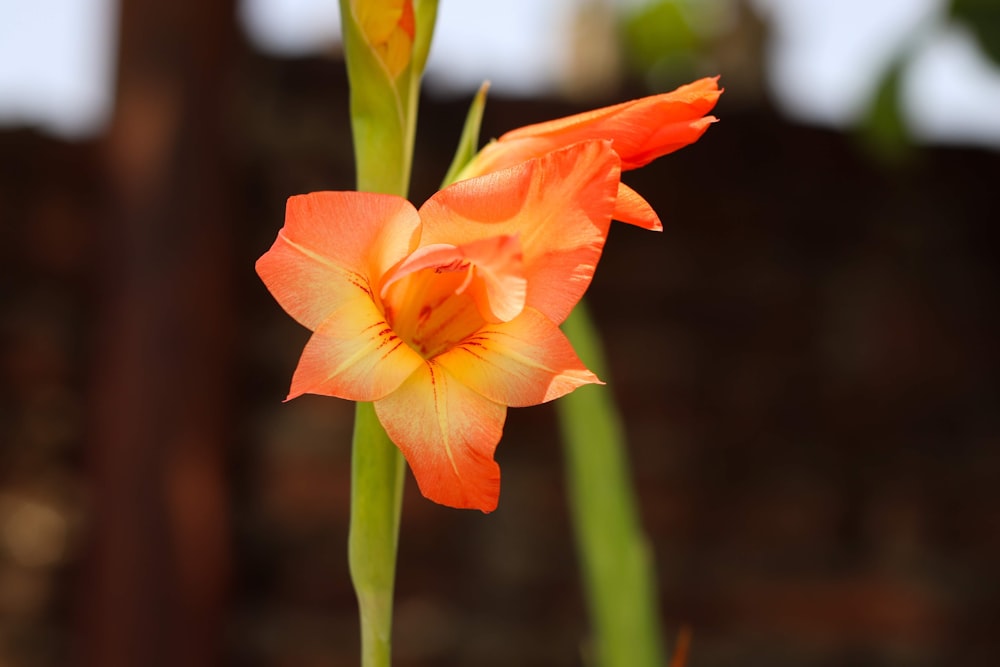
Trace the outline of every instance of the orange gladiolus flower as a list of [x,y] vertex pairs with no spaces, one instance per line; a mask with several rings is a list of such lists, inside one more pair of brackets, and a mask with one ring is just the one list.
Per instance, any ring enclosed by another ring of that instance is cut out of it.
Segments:
[[320,192],[290,198],[284,226],[270,250],[257,261],[257,271],[282,308],[313,332],[292,379],[289,399],[308,392],[373,403],[379,420],[406,458],[424,496],[445,505],[493,511],[499,496],[499,469],[493,458],[508,406],[530,406],[551,400],[599,379],[585,368],[558,327],[588,288],[606,239],[620,176],[620,160],[608,141],[587,141],[493,173],[457,183],[435,194],[418,210],[401,197],[361,192]]
[[[717,83],[718,77],[701,79],[672,91],[513,130],[487,145],[462,171],[459,178],[466,178],[491,172],[581,141],[597,139],[611,140],[614,150],[620,155],[622,170],[638,168],[659,157],[677,150],[696,141],[717,118],[706,115],[714,106],[722,92]],[[620,184],[613,219],[658,231],[663,229],[657,215],[644,199],[624,184]]]

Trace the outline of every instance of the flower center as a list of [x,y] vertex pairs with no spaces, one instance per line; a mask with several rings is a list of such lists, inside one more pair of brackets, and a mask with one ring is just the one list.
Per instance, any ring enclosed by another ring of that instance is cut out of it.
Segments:
[[473,298],[466,292],[459,291],[472,275],[473,269],[467,265],[464,269],[442,270],[435,268],[422,269],[390,285],[383,298],[385,313],[388,323],[398,335],[423,356],[429,359],[449,349],[485,324]]
[[424,357],[430,359],[454,347],[489,322],[509,321],[521,313],[524,305],[526,289],[519,241],[514,236],[500,236],[460,246],[436,244],[420,248],[387,273],[383,280],[380,294],[386,318],[393,331]]

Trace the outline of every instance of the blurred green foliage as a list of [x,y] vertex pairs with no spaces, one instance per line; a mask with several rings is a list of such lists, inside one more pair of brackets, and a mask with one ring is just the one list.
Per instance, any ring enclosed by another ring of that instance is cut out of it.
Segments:
[[859,127],[860,138],[865,147],[877,157],[887,162],[902,162],[909,156],[911,145],[902,109],[901,84],[907,58],[900,57],[896,59],[886,72]]
[[733,0],[653,0],[622,16],[620,27],[625,59],[630,71],[644,79],[652,90],[672,88],[678,80],[685,80],[704,73],[699,71],[699,65],[711,51],[718,29],[724,24],[723,17],[730,8]]
[[[909,48],[913,44],[908,41],[884,73],[882,80],[859,127],[860,135],[863,142],[877,157],[892,161],[899,161],[907,156],[910,142],[901,102],[901,85],[904,73],[911,56]],[[984,54],[1000,65],[1000,0],[952,0],[949,13],[945,15],[945,20],[950,20],[965,26],[971,30]]]
[[[644,81],[651,90],[669,89],[679,81],[702,75],[706,63],[725,63],[719,54],[733,39],[731,24],[740,11],[751,12],[754,5],[744,0],[650,0],[624,14],[620,23],[621,41],[626,63],[632,75]],[[905,41],[886,68],[865,112],[858,121],[856,128],[859,140],[877,156],[894,162],[906,158],[910,141],[901,95],[903,80],[922,35],[915,34]],[[941,16],[941,29],[950,22],[968,28],[987,57],[1000,66],[1000,0],[950,0]],[[918,30],[927,30],[923,24]]]
[[[864,117],[859,124],[859,134],[863,144],[878,158],[894,162],[899,162],[909,156],[911,143],[904,116],[901,96],[902,80],[911,55],[910,48],[913,42],[907,42],[888,67]],[[1000,65],[1000,0],[952,0],[949,11],[944,18],[970,28],[984,54]]]
[[965,25],[975,34],[982,49],[994,62],[1000,64],[1000,0],[952,0],[951,15],[957,21]]
[[691,25],[691,21],[677,0],[661,0],[642,7],[633,14],[625,18],[622,28],[627,59],[630,66],[640,71],[650,71],[674,61],[688,62],[699,46],[699,38]]

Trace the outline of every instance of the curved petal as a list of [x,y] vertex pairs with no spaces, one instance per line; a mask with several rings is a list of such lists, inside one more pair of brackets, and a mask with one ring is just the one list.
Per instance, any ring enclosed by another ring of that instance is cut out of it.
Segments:
[[380,297],[384,299],[392,285],[396,282],[425,269],[434,268],[436,273],[463,271],[469,268],[465,255],[459,247],[451,244],[443,243],[421,246],[383,276],[380,291]]
[[657,214],[644,198],[623,183],[619,183],[618,194],[613,214],[613,219],[652,231],[663,231],[662,224]]
[[553,120],[525,126],[508,132],[484,148],[462,172],[465,178],[494,171],[581,141],[597,139],[613,140],[613,149],[621,156],[623,170],[633,169],[696,141],[716,118],[703,116],[714,107],[722,91],[717,86],[718,77],[701,79],[670,92],[646,97]]
[[285,224],[271,248],[256,263],[257,272],[277,301],[292,317],[314,331],[347,301],[356,299],[373,301],[373,288],[381,274],[411,251],[419,225],[419,217],[410,203],[400,197],[362,192],[319,192],[289,198],[287,203]]
[[391,439],[402,451],[412,470],[422,494],[431,500],[451,507],[477,509],[488,513],[496,508],[499,496],[500,470],[492,456],[500,439],[507,407],[487,399],[458,382],[445,370],[433,362],[426,362],[396,391],[374,403],[376,414]]
[[[623,133],[621,140],[616,142],[616,148],[623,149],[623,171],[639,168],[660,157],[676,151],[695,142],[705,133],[709,126],[718,121],[713,115],[697,118],[683,118],[672,121],[664,120],[658,124],[645,128],[650,133]],[[668,110],[658,105],[653,104],[650,115],[655,118],[658,114],[669,117]],[[623,123],[635,122],[628,119],[623,119]],[[631,140],[631,145],[626,145],[627,140]],[[638,112],[646,112],[646,109],[642,109]]]
[[382,398],[399,387],[423,362],[421,356],[395,334],[375,305],[371,300],[358,299],[346,302],[321,325],[306,344],[292,379],[288,400],[306,393],[325,395],[356,401],[373,401]]
[[602,382],[584,366],[559,328],[538,311],[529,308],[512,321],[488,326],[451,350],[434,359],[460,382],[493,401],[514,407],[521,407],[539,404],[562,396],[585,384]]
[[579,143],[507,169],[457,183],[435,194],[420,209],[422,227],[421,244],[448,243],[459,245],[502,235],[517,237],[521,245],[527,288],[525,305],[536,308],[558,324],[564,319],[588,287],[605,242],[617,193],[620,174],[617,157],[605,140]]
[[477,280],[471,284],[471,293],[484,319],[491,322],[503,322],[512,320],[522,312],[526,300],[527,284],[523,267],[523,253],[517,236],[499,236],[479,240],[465,245],[461,248],[475,269]]
[[513,236],[499,236],[481,239],[461,246],[439,243],[420,247],[384,276],[380,296],[385,299],[393,283],[421,270],[432,268],[437,273],[465,271],[465,278],[455,291],[458,295],[468,289],[484,319],[488,321],[507,321],[517,316],[523,308],[526,294],[526,280],[523,274],[523,255],[517,238]]

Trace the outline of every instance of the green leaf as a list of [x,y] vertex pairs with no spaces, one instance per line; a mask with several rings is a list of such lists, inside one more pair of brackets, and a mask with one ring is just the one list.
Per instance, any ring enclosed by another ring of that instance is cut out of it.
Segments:
[[487,80],[481,86],[474,97],[469,109],[455,155],[443,182],[442,187],[449,185],[456,180],[462,170],[471,160],[477,154],[482,117],[485,109],[486,97],[490,85]]
[[[649,545],[640,525],[636,496],[631,483],[623,424],[607,386],[588,385],[580,388],[556,402],[566,458],[570,506],[595,638],[596,664],[600,667],[661,667],[666,664],[664,647],[661,639],[657,589]],[[601,339],[582,301],[563,324],[563,329],[583,362],[607,381]]]

